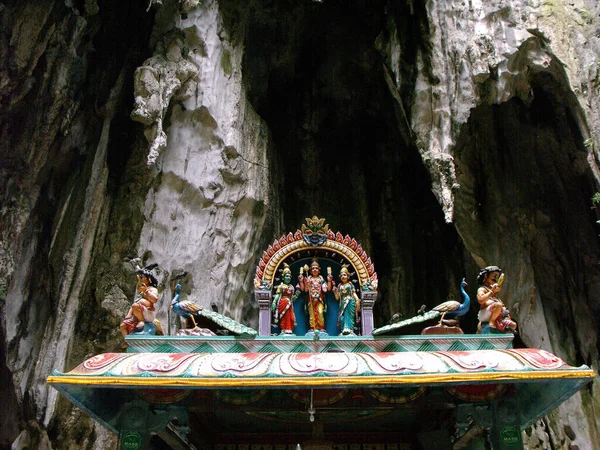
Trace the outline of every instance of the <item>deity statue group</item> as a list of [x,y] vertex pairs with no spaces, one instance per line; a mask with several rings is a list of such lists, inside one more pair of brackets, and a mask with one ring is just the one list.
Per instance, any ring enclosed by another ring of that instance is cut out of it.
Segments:
[[[276,288],[271,307],[275,325],[279,326],[281,335],[293,335],[297,326],[294,303],[302,296],[308,319],[308,333],[326,333],[325,318],[327,311],[326,293],[331,292],[339,305],[339,311],[337,317],[337,326],[340,330],[340,335],[355,335],[355,330],[360,322],[361,301],[354,285],[350,280],[350,273],[346,264],[341,267],[337,285],[333,278],[331,267],[327,267],[327,277],[321,276],[321,266],[315,256],[309,266],[305,265],[299,271],[297,288],[292,283],[292,271],[286,263],[282,271],[282,282]],[[502,289],[504,274],[498,266],[488,266],[480,271],[477,278],[478,283],[477,298],[480,308],[478,315],[479,324],[478,331],[482,334],[516,332],[517,324],[512,318],[509,311],[497,295]],[[133,332],[144,334],[162,334],[162,327],[155,317],[155,306],[158,300],[157,280],[148,268],[136,270],[136,297],[120,327],[120,331],[124,337]],[[447,301],[433,309],[442,313],[441,326],[445,317],[457,318],[466,314],[471,303],[464,289],[467,283],[463,280],[461,290],[465,299],[462,304],[456,301]],[[177,294],[171,306],[176,313],[184,318],[190,316],[195,325],[193,316],[194,312],[189,306],[198,306],[190,302],[180,302]]]
[[277,288],[273,299],[272,310],[274,317],[274,322],[279,325],[282,335],[293,335],[296,321],[293,304],[303,292],[306,298],[306,308],[309,320],[309,332],[325,332],[325,315],[327,311],[325,296],[326,292],[332,292],[340,305],[338,317],[338,325],[341,329],[341,335],[354,335],[354,328],[360,320],[360,300],[353,285],[350,280],[350,274],[347,267],[343,266],[340,272],[340,283],[336,287],[330,267],[327,268],[327,279],[320,274],[321,268],[317,259],[313,258],[310,267],[306,265],[301,268],[298,278],[298,290],[291,284],[292,276],[291,270],[286,263],[282,273],[282,282]]

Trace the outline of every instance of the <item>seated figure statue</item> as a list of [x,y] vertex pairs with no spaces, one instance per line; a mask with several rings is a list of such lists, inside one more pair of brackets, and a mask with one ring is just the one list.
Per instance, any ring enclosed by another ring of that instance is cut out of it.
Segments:
[[501,289],[504,279],[504,275],[499,267],[495,266],[488,266],[480,271],[477,280],[480,285],[477,292],[477,298],[480,305],[480,310],[478,314],[479,324],[479,330],[483,332],[489,327],[490,332],[495,332],[516,331],[517,325],[512,319],[508,310],[503,303],[496,295]]
[[135,331],[142,332],[146,323],[154,327],[155,311],[155,305],[158,300],[158,288],[157,290],[158,281],[150,271],[145,269],[140,269],[137,273],[136,299],[130,308],[125,318],[120,325],[120,331],[124,337]]

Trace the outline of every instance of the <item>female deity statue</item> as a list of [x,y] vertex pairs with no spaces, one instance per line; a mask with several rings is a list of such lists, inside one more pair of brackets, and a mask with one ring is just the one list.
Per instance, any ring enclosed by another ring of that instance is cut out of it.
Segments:
[[283,276],[283,282],[277,287],[275,297],[274,295],[272,306],[272,311],[274,314],[274,322],[279,324],[281,330],[281,334],[286,334],[290,335],[294,334],[293,330],[296,325],[296,321],[293,306],[293,302],[298,298],[300,291],[295,292],[295,288],[291,284],[292,274],[288,264],[284,263]]
[[347,266],[344,265],[340,271],[340,283],[339,287],[334,287],[333,291],[336,298],[340,303],[340,306],[338,318],[338,326],[342,327],[341,335],[354,335],[354,330],[355,324],[359,321],[360,301],[359,297],[357,296],[355,286],[349,281],[350,275]]
[[504,280],[504,275],[499,267],[495,266],[488,266],[480,271],[477,280],[480,285],[477,292],[477,298],[480,305],[480,310],[478,314],[478,318],[480,322],[480,327],[488,321],[490,329],[495,329],[502,332],[507,328],[516,331],[517,325],[511,318],[508,310],[500,299],[496,297],[496,293],[501,290],[501,286]]
[[324,293],[332,289],[332,282],[333,276],[328,272],[327,281],[320,274],[320,266],[315,256],[311,263],[309,276],[305,278],[304,273],[307,268],[302,268],[298,278],[301,291],[308,293],[307,304],[309,315],[309,331],[319,330],[320,331],[325,331],[325,324],[324,315],[326,308]]

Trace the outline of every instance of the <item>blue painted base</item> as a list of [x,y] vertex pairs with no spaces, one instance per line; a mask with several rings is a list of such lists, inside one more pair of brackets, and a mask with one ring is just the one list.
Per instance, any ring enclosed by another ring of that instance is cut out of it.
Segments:
[[317,339],[321,337],[329,337],[329,335],[326,331],[322,331],[316,330],[314,331],[309,331],[304,335],[307,337],[309,337]]
[[278,336],[281,337],[296,337],[297,335],[293,333],[279,333]]
[[156,335],[157,333],[156,326],[151,322],[145,322],[144,325],[143,329],[139,330],[135,329],[129,334],[131,335]]
[[487,322],[486,324],[482,325],[480,334],[498,334],[502,335],[509,334],[513,334],[511,330],[507,328],[506,331],[501,331],[495,328],[491,328]]

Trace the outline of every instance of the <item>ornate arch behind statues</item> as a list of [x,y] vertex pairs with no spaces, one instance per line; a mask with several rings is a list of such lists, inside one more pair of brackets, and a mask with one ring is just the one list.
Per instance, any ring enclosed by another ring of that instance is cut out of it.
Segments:
[[[306,219],[306,224],[294,233],[285,234],[273,242],[264,253],[257,266],[255,280],[255,297],[260,306],[259,325],[259,335],[270,335],[279,333],[277,325],[272,323],[271,306],[275,290],[282,280],[283,266],[289,266],[292,274],[292,285],[297,285],[301,269],[310,265],[314,258],[319,262],[323,278],[330,272],[335,282],[339,281],[340,272],[343,266],[347,266],[351,282],[355,287],[360,298],[360,322],[356,328],[356,335],[370,335],[373,329],[373,306],[377,296],[378,279],[372,262],[360,244],[352,237],[331,231],[323,218],[314,217]],[[325,294],[327,312],[325,319],[325,327],[328,334],[339,335],[338,320],[339,304],[331,291]],[[295,335],[304,335],[308,329],[308,317],[305,311],[306,298],[303,293],[293,304],[297,323]]]

